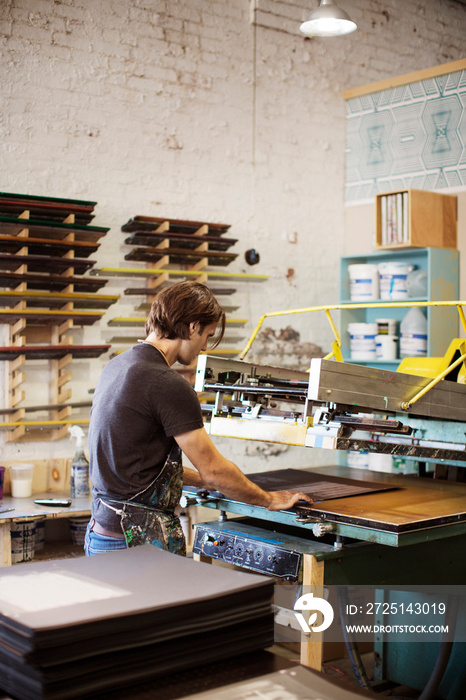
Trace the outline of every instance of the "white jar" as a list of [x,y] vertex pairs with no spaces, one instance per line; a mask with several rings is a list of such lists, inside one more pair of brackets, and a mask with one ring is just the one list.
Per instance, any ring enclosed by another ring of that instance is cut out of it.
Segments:
[[398,336],[386,335],[376,335],[376,355],[377,359],[384,360],[393,360],[397,359],[398,353]]
[[13,465],[9,465],[11,486],[11,494],[13,498],[26,498],[32,496],[32,487],[34,464],[30,464],[22,463],[24,464]]

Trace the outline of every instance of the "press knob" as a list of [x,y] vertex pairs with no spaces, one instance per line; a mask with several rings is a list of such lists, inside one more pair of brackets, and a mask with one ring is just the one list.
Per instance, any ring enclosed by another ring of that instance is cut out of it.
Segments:
[[195,504],[199,502],[198,501],[196,497],[194,497],[188,496],[183,494],[180,499],[179,503],[182,509]]
[[315,523],[312,529],[313,534],[317,537],[321,537],[328,533],[333,531],[334,527],[333,524],[329,523]]

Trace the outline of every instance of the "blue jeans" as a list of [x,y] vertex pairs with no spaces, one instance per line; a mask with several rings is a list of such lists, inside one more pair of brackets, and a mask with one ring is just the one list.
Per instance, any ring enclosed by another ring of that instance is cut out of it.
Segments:
[[114,537],[106,536],[96,533],[90,529],[90,522],[87,527],[85,538],[84,548],[86,556],[90,556],[108,552],[127,548],[126,540]]

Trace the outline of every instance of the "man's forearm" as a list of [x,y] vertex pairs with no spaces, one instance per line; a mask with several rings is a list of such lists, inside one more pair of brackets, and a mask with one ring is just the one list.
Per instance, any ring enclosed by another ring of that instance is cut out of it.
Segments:
[[270,494],[251,482],[235,464],[221,455],[215,447],[204,429],[202,429],[183,434],[175,437],[183,452],[194,466],[195,470],[184,467],[184,484],[219,491],[227,497],[256,505],[268,507],[271,501]]
[[236,500],[244,500],[251,503],[265,506],[269,504],[270,500],[269,494],[254,484],[232,463],[228,463],[228,466],[214,483],[210,484],[206,482],[198,471],[187,467],[183,467],[183,484],[187,486],[191,486],[213,490],[220,490],[225,496],[234,498]]
[[197,488],[210,488],[203,480],[201,476],[198,471],[192,469],[187,467],[183,467],[183,484],[187,486],[193,486]]
[[256,505],[268,507],[270,503],[270,493],[264,490],[255,484],[232,462],[221,457],[220,462],[210,469],[209,474],[209,481],[215,489],[223,493],[226,497]]
[[301,492],[291,491],[281,491],[271,492],[265,491],[248,479],[235,464],[221,455],[215,447],[204,428],[196,430],[175,436],[176,441],[186,456],[194,466],[198,473],[190,469],[185,468],[186,484],[211,490],[218,490],[228,498],[267,508],[271,510],[277,510],[289,508],[300,499],[312,504],[312,499],[307,495]]

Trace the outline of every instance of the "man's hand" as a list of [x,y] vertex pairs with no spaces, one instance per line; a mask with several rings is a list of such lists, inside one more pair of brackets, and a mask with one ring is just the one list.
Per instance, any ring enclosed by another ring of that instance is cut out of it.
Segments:
[[300,500],[306,501],[310,506],[314,501],[307,495],[301,492],[289,490],[284,490],[282,491],[278,491],[268,492],[271,497],[271,501],[268,507],[268,510],[275,511],[286,510],[292,507]]

